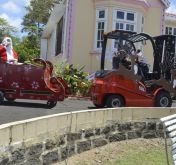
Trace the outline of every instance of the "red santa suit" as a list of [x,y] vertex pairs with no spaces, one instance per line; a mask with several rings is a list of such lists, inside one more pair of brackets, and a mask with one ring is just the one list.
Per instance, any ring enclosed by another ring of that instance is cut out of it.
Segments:
[[18,61],[18,57],[17,53],[13,50],[12,41],[10,37],[5,37],[3,40],[1,45],[0,46],[0,57],[2,61],[10,63],[16,61]]

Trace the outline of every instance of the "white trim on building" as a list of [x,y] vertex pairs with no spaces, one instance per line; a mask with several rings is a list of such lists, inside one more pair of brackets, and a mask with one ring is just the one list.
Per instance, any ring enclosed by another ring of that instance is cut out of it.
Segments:
[[[41,50],[40,57],[46,59],[47,59],[47,55],[49,50],[48,49],[50,47],[50,51],[51,57],[54,57],[56,54],[56,30],[57,24],[62,17],[63,17],[65,13],[66,7],[64,4],[56,4],[50,16],[47,24],[42,34],[41,41]],[[65,38],[63,40],[65,43]],[[43,41],[46,39],[48,41]],[[65,34],[64,37],[66,37]],[[49,47],[48,46],[49,44]],[[46,47],[47,45],[47,48]]]
[[163,1],[163,3],[166,7],[167,9],[170,5],[170,1],[168,0],[161,0],[162,3]]
[[96,25],[95,29],[94,50],[99,51],[97,50],[101,50],[102,46],[101,45],[102,39],[103,41],[102,34],[102,33],[107,31],[108,17],[108,8],[97,8],[96,11],[96,22],[95,27]]
[[40,51],[40,58],[45,59],[47,59],[48,43],[48,40],[46,39],[41,39],[42,50],[41,48]]
[[42,34],[42,38],[46,38],[50,36],[56,25],[62,17],[64,15],[66,7],[64,4],[56,4],[52,12],[48,22]]

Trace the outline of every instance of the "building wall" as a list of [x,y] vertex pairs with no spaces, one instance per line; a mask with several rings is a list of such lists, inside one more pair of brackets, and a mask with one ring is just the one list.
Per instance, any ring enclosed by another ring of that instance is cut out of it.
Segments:
[[55,39],[56,32],[56,28],[54,28],[51,35],[50,36],[49,40],[48,41],[48,56],[49,54],[48,59],[49,60],[53,61],[53,60],[55,56],[54,52],[55,54],[55,49],[56,37]]
[[76,0],[75,2],[76,10],[75,8],[74,29],[72,41],[73,42],[71,62],[72,63],[76,65],[82,66],[86,65],[86,69],[92,68],[90,52],[93,48],[91,47],[93,46],[92,42],[94,37],[94,33],[95,19],[94,17],[95,13],[94,6],[92,2],[93,1],[87,0]]
[[[103,8],[107,10],[107,21],[106,19],[107,26],[105,32],[109,32],[115,30],[113,26],[113,13],[114,9],[118,9],[133,12],[135,12],[137,20],[136,25],[136,32],[140,34],[142,26],[143,26],[144,32],[152,36],[156,36],[165,33],[164,20],[165,5],[159,0],[146,0],[146,3],[136,0],[131,3],[131,0],[107,0],[109,1],[101,0],[69,0],[69,6],[66,6],[66,11],[68,8],[68,15],[66,19],[66,26],[65,45],[65,49],[62,57],[67,59],[68,62],[80,67],[85,66],[85,70],[90,72],[94,72],[100,68],[100,63],[101,49],[95,49],[96,25],[96,9],[101,9]],[[56,34],[54,30],[53,30],[47,39],[48,41],[47,59],[51,60],[53,62],[57,63],[60,59],[61,56],[55,56],[55,50]],[[106,68],[112,68],[111,64],[112,56],[114,50],[112,49],[113,41],[108,42],[106,59],[108,64]],[[144,53],[148,61],[152,65],[153,63],[153,53],[150,42],[149,44],[148,42],[144,49]],[[144,26],[142,23],[142,17],[144,17]],[[141,49],[141,44],[136,47]],[[52,25],[56,27],[56,24]]]
[[[164,33],[164,14],[164,8],[163,4],[161,4],[159,0],[148,0],[151,6],[148,10],[145,15],[145,22],[144,29],[145,33],[146,33],[152,36],[156,36],[160,35]],[[153,66],[152,68],[153,60],[153,51],[152,46],[150,42],[147,42],[147,45],[144,46],[144,54],[147,59],[147,60],[151,66],[150,67],[151,72],[153,68]]]
[[[113,0],[106,1],[100,0],[88,0],[90,1],[75,0],[76,5],[76,9],[75,15],[73,39],[72,38],[73,44],[73,48],[72,52],[71,63],[76,64],[74,65],[85,66],[86,71],[94,72],[100,68],[100,61],[101,49],[97,51],[94,47],[95,42],[96,10],[98,8],[104,8],[108,10],[107,28],[106,31],[107,32],[114,30],[113,23],[113,10],[118,9],[128,11],[136,12],[137,16],[137,24],[136,29],[139,34],[141,31],[142,15],[144,18],[144,32],[154,36],[160,35],[163,31],[163,26],[164,22],[163,21],[164,17],[163,13],[164,9],[164,5],[158,0],[148,0],[149,6],[142,4],[129,3],[132,1],[124,0],[117,1]],[[148,62],[151,63],[153,62],[153,52],[151,46],[151,44],[147,44],[144,54],[147,55]],[[107,48],[107,54],[112,55],[112,41],[109,41]],[[108,61],[108,66],[104,68],[111,68],[111,58],[109,55],[107,58],[109,62]]]

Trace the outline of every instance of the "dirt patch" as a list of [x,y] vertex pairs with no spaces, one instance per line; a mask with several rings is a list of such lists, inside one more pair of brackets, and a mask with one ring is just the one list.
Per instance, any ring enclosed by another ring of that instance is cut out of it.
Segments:
[[91,150],[74,156],[69,158],[66,161],[55,164],[56,165],[91,165],[104,164],[108,162],[112,162],[116,160],[124,158],[124,157],[132,152],[139,153],[148,149],[153,148],[164,148],[164,139],[156,138],[158,139],[139,139],[124,141],[113,143],[111,143],[105,146],[94,149]]

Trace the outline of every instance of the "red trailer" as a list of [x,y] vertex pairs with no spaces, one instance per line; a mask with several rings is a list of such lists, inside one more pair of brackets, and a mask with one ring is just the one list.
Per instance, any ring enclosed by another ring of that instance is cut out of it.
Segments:
[[51,62],[42,60],[43,59],[35,59],[33,64],[24,64],[26,63],[18,64],[11,64],[0,61],[0,104],[2,104],[4,100],[4,98],[8,101],[13,101],[16,99],[22,99],[43,100],[47,100],[47,107],[52,108],[57,105],[57,101],[62,101],[67,97],[69,93],[69,89],[65,81],[60,77],[58,77],[52,76],[53,68],[53,66]]

